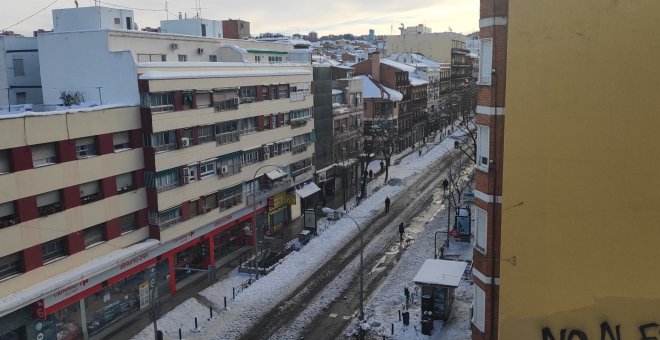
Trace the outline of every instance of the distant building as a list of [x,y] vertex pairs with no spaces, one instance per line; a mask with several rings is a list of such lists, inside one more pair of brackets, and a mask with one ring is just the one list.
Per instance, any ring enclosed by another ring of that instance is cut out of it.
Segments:
[[419,53],[430,59],[440,62],[451,62],[452,48],[456,47],[456,42],[461,42],[465,44],[466,38],[462,34],[451,32],[444,32],[442,33],[409,34],[394,36],[386,36],[386,42],[385,55],[387,56],[396,52],[402,53],[406,52],[413,53]]
[[313,31],[309,33],[308,36],[309,41],[313,42],[318,41],[318,33]]
[[418,24],[417,26],[409,27],[404,27],[402,24],[402,27],[399,27],[400,33],[402,35],[406,35],[423,34],[432,33],[432,32],[431,28],[426,27],[422,24]]
[[375,40],[375,33],[374,29],[369,29],[369,35],[368,33],[367,41],[371,42],[372,44]]
[[223,37],[229,39],[246,39],[251,37],[250,28],[250,23],[239,19],[231,19],[227,20],[223,20],[222,23]]
[[87,7],[60,9],[56,9],[52,11],[53,23],[53,32],[77,31],[106,29],[138,30],[136,24],[135,26],[133,11],[121,9],[93,6],[95,7]]
[[221,38],[223,37],[222,22],[215,20],[211,20],[199,18],[190,18],[186,19],[161,20],[160,24],[162,33],[177,34],[193,36]]
[[37,43],[37,38],[8,35],[0,35],[0,106],[7,110],[7,105],[35,104],[39,104],[43,103],[39,58]]

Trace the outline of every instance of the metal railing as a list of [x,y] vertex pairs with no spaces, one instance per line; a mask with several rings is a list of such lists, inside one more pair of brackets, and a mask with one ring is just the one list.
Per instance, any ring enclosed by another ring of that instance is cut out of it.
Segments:
[[174,111],[174,105],[169,104],[167,105],[151,106],[150,109],[152,114],[155,113],[169,112]]
[[301,144],[294,146],[291,147],[292,154],[296,154],[301,153],[307,151],[308,145],[308,143],[303,143],[305,144]]
[[36,167],[48,165],[57,163],[57,157],[55,156],[51,156],[53,157],[49,157],[38,159],[34,159],[33,162],[33,166]]
[[219,145],[232,143],[239,142],[241,133],[240,131],[231,131],[233,132],[228,132],[215,135],[216,143]]
[[61,202],[56,202],[43,206],[37,208],[39,216],[42,217],[46,216],[60,212],[64,210],[64,204]]
[[293,170],[291,174],[294,178],[295,177],[299,176],[309,171],[311,171],[312,167],[311,165],[297,170]]
[[173,183],[169,183],[161,186],[157,186],[156,188],[158,193],[173,189],[180,186],[180,184],[179,182],[175,182]]
[[234,163],[236,164],[224,165],[220,165],[220,168],[218,173],[218,177],[220,178],[224,178],[232,176],[241,172],[242,170],[242,164],[240,163]]
[[169,143],[171,144],[156,145],[151,147],[153,148],[155,152],[160,152],[177,150],[178,149],[178,145],[175,143]]
[[223,199],[219,201],[219,205],[220,211],[227,210],[235,206],[242,204],[243,200],[243,195],[244,194],[240,193],[224,199]]
[[101,193],[97,192],[89,195],[83,196],[79,199],[81,199],[81,203],[82,205],[94,202],[102,199],[102,197]]
[[165,229],[175,224],[182,222],[182,217],[180,216],[179,216],[163,221],[162,220],[161,222],[159,218],[158,224],[160,229]]
[[199,136],[198,139],[198,143],[200,144],[204,143],[211,142],[215,139],[214,135],[207,135],[205,136]]

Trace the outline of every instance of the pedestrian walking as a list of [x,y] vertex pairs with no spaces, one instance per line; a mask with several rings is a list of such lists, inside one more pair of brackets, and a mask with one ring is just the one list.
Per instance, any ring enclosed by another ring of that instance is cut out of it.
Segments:
[[418,151],[418,156],[421,157],[422,155],[422,148],[420,147]]
[[410,292],[408,288],[409,287],[404,287],[404,293],[406,304],[406,309],[410,308],[409,307],[410,297]]
[[399,225],[399,230],[400,238],[401,242],[403,240],[404,232],[404,224],[402,221]]
[[250,225],[246,223],[243,229],[244,233],[244,245],[246,245],[246,247],[252,238],[252,230]]
[[386,196],[385,203],[385,212],[387,213],[389,212],[390,204],[390,200],[389,195],[387,198]]
[[371,181],[373,176],[373,172],[370,168],[369,172],[368,176],[369,174],[369,180]]
[[380,171],[383,172],[384,170],[384,163],[381,159],[380,164]]

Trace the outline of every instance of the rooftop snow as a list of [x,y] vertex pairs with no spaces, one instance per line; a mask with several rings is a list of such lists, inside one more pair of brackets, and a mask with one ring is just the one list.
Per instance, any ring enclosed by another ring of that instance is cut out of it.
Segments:
[[399,69],[403,71],[411,72],[415,72],[415,68],[411,66],[402,63],[387,59],[381,59],[381,62],[385,64]]
[[467,266],[467,262],[459,261],[454,261],[431,259],[427,259],[417,273],[413,280],[415,283],[455,287],[459,286],[460,281]]
[[151,71],[140,75],[139,79],[144,80],[180,79],[218,78],[252,77],[277,76],[306,75],[311,75],[312,73],[307,70],[275,70],[263,71],[201,71],[173,72]]
[[303,199],[321,190],[314,182],[309,182],[309,183],[305,185],[301,188],[295,190],[295,193]]
[[399,92],[393,89],[391,89],[380,84],[376,85],[375,81],[370,76],[362,75],[355,77],[362,79],[362,85],[363,98],[371,98],[384,99],[392,101],[400,101],[403,99],[403,95]]
[[409,80],[412,86],[416,86],[428,84],[428,81],[415,77],[413,77],[412,74],[409,78]]
[[[69,107],[53,105],[47,105],[54,107],[54,110],[42,111],[29,111],[22,107],[21,111],[16,111],[15,105],[12,105],[12,111],[7,111],[6,107],[0,109],[0,119],[5,119],[42,116],[57,115],[71,113],[96,111],[122,107],[130,107],[139,105],[139,103],[124,103],[104,105],[99,105],[96,103],[83,103],[80,105],[76,105]],[[26,105],[25,107],[29,106],[32,110],[37,105]]]
[[334,89],[332,89],[332,93],[333,95],[342,94],[343,92],[342,90]]

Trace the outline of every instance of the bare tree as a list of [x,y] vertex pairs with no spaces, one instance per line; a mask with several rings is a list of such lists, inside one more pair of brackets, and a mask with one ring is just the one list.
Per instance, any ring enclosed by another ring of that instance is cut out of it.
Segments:
[[472,180],[471,176],[474,163],[465,154],[461,154],[451,165],[448,170],[448,180],[450,184],[448,192],[448,199],[450,200],[450,204],[454,207],[459,207],[461,202],[460,200],[465,190],[469,187]]
[[474,81],[467,81],[460,84],[457,92],[454,93],[458,107],[458,125],[455,127],[459,130],[462,131],[465,137],[459,141],[459,148],[472,162],[476,163],[477,130],[473,121],[475,113],[478,88]]

